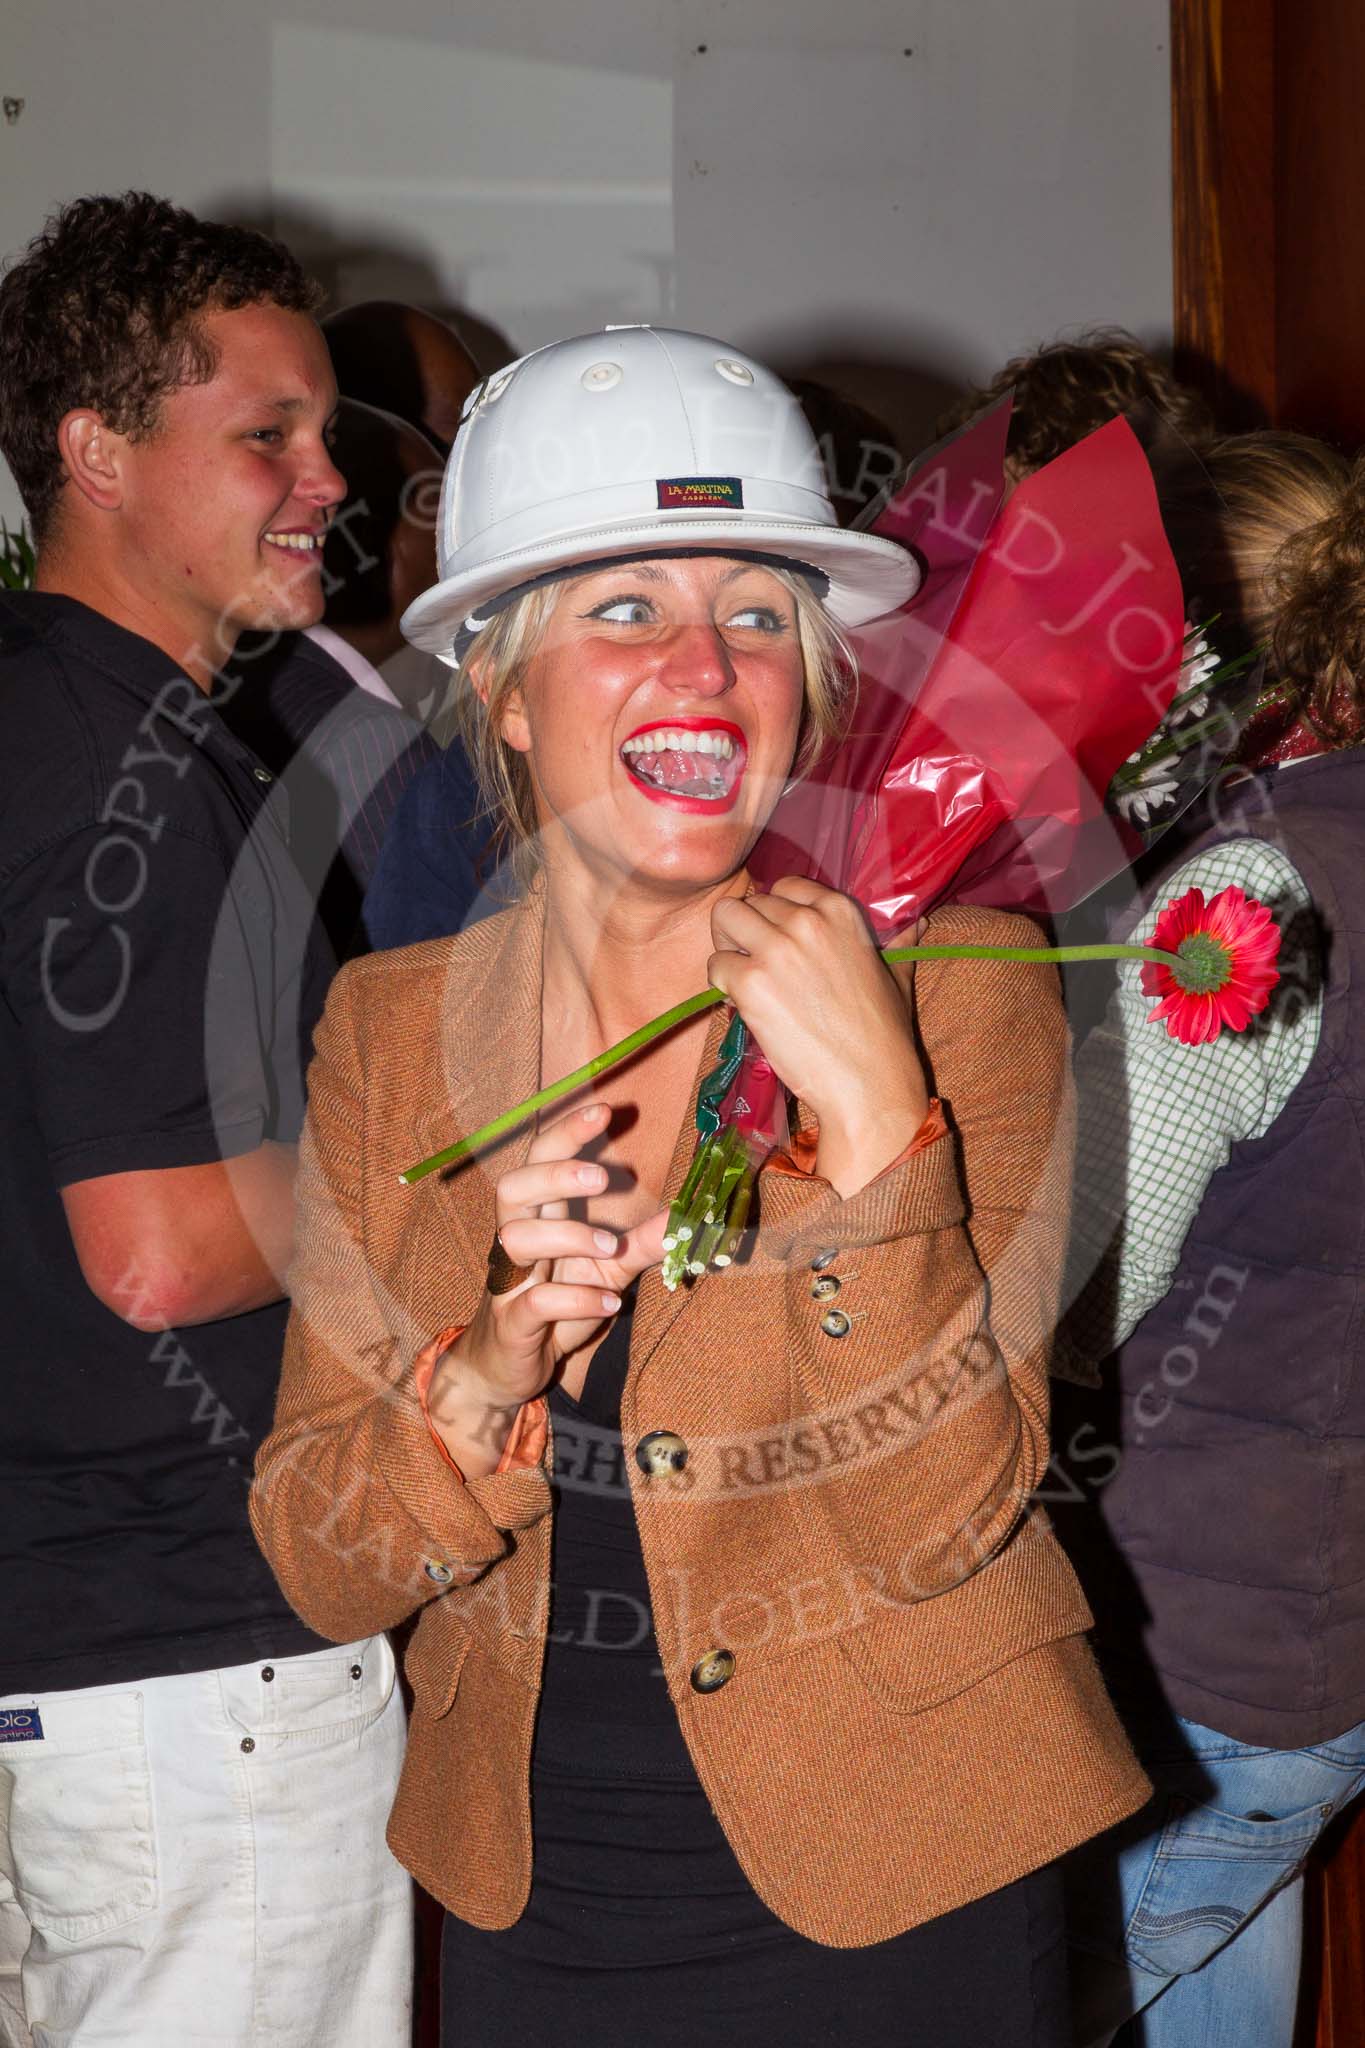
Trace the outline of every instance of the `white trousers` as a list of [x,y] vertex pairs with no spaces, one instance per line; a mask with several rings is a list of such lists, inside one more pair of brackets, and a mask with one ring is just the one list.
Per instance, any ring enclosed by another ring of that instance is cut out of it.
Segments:
[[404,1748],[404,1715],[389,1642],[379,1637],[345,1647],[216,1671],[0,1700],[0,2045],[20,2048],[409,2048],[412,1987],[412,1888],[383,1839]]

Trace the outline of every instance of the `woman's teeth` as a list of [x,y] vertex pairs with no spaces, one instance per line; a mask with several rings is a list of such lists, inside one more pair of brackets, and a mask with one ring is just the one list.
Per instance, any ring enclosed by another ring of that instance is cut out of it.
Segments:
[[668,751],[709,754],[728,760],[735,754],[735,743],[729,734],[719,731],[672,731],[661,729],[626,740],[621,750],[624,755]]
[[621,745],[621,753],[628,771],[652,788],[682,797],[721,800],[731,796],[742,766],[743,750],[731,734],[718,730],[674,730],[663,728],[633,736]]

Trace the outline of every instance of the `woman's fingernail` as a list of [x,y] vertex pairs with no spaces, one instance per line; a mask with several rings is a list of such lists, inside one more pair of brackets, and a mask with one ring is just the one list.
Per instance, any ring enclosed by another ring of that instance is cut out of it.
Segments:
[[604,1253],[614,1253],[618,1247],[618,1239],[616,1233],[605,1230],[595,1230],[594,1235],[594,1240],[598,1249]]
[[604,1311],[609,1314],[614,1313],[619,1310],[622,1304],[620,1296],[612,1293],[604,1293],[601,1298]]
[[605,1169],[597,1165],[589,1164],[578,1167],[577,1175],[579,1183],[585,1187],[600,1188],[606,1186],[607,1176]]

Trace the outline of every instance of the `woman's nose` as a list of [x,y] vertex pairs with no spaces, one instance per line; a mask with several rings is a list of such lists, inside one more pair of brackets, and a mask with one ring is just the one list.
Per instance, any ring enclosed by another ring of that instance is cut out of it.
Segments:
[[719,630],[712,623],[698,623],[678,628],[671,638],[661,676],[663,683],[680,694],[712,696],[722,694],[734,685],[735,673],[728,646]]

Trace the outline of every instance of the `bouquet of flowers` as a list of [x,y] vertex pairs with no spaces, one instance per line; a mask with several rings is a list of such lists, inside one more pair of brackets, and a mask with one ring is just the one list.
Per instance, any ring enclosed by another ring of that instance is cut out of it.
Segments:
[[[856,898],[890,961],[975,955],[1043,960],[1143,957],[1159,1015],[1175,1035],[1203,1039],[1245,1024],[1269,1000],[1279,935],[1265,910],[1228,890],[1206,907],[1196,891],[1165,915],[1152,944],[1009,949],[887,944],[944,898],[1054,914],[1074,906],[1141,853],[1207,780],[1211,726],[1243,715],[1244,664],[1223,665],[1186,625],[1183,595],[1145,456],[1125,421],[1112,422],[1005,494],[1006,402],[930,453],[871,515],[870,524],[921,557],[923,585],[905,609],[852,635],[861,681],[847,736],[779,802],[749,864],[759,884],[801,873]],[[748,1216],[757,1169],[786,1133],[785,1090],[736,1014],[697,1099],[698,1152],[671,1209],[662,1278],[668,1287],[732,1261]],[[405,1185],[459,1159],[723,997],[706,989],[488,1125],[400,1176]]]

